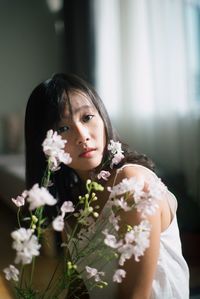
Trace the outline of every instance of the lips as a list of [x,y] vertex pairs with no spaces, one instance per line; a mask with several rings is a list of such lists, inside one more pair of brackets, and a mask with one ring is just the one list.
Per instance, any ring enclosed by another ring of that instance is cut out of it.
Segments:
[[83,158],[87,158],[92,157],[94,151],[96,151],[96,148],[88,148],[84,150],[79,156],[79,157]]

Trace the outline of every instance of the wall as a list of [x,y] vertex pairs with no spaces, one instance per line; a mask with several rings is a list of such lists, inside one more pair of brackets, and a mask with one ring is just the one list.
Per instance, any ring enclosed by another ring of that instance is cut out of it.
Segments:
[[[11,0],[1,0],[0,5],[0,74],[0,153],[5,153],[14,151],[16,146],[16,151],[23,151],[23,125],[24,113],[27,100],[32,90],[40,81],[49,77],[53,72],[62,71],[65,65],[65,58],[64,54],[62,22],[59,13],[53,14],[50,12],[45,1],[37,0],[32,1],[20,0],[13,1]],[[10,130],[12,125],[15,130]],[[16,135],[21,131],[20,136]],[[19,125],[20,130],[16,130]]]

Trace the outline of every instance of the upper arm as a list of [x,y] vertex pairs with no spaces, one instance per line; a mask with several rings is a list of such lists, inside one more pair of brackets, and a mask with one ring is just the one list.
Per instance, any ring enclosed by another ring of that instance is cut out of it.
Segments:
[[[130,259],[126,261],[123,267],[126,272],[126,276],[123,280],[121,284],[119,284],[119,298],[133,299],[140,298],[149,298],[151,293],[152,283],[155,274],[159,253],[160,244],[161,222],[161,210],[159,204],[153,215],[147,215],[145,219],[149,221],[151,227],[149,240],[150,239],[149,247],[145,251],[139,262],[135,261],[134,256]],[[126,167],[120,172],[118,176],[117,183],[124,178],[129,178],[134,176],[138,181],[144,181],[144,190],[148,188],[148,180],[154,175],[146,169],[140,169],[133,167]],[[126,212],[120,212],[121,222],[121,226],[128,224],[132,226],[138,225],[143,219],[140,212],[138,212],[135,208],[130,211]]]
[[[134,257],[126,261],[123,267],[126,272],[126,276],[122,282],[119,286],[119,298],[133,299],[138,298],[149,298],[151,293],[152,283],[156,269],[157,262],[159,253],[160,241],[160,226],[161,228],[160,219],[160,211],[156,210],[155,214],[147,218],[151,225],[150,240],[149,247],[148,247],[139,261],[135,261]],[[141,218],[139,214],[135,210],[130,212],[126,212],[127,214],[122,217],[122,222],[124,220],[132,226],[139,224]]]

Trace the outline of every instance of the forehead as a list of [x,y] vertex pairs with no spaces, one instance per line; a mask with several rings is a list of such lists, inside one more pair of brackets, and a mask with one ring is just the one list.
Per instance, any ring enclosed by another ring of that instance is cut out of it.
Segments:
[[82,106],[90,106],[94,107],[94,105],[92,101],[87,95],[80,91],[73,91],[69,93],[69,98],[70,106],[74,109],[75,109]]
[[65,117],[76,114],[83,111],[83,110],[87,110],[91,109],[93,110],[97,110],[92,101],[87,95],[80,91],[71,91],[68,96],[68,101],[66,101],[64,109],[64,115]]

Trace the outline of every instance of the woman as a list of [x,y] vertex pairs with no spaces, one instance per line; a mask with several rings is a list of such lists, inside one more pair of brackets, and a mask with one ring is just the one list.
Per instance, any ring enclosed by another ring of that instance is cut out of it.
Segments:
[[[122,180],[134,178],[137,183],[143,186],[141,191],[147,193],[152,188],[156,190],[159,189],[159,180],[152,170],[153,164],[146,156],[135,153],[131,153],[126,145],[122,144],[122,149],[117,159],[111,161],[109,149],[109,141],[118,142],[119,138],[112,126],[104,105],[93,88],[81,79],[73,75],[56,74],[50,79],[42,83],[34,89],[27,104],[25,124],[26,154],[26,179],[28,188],[41,180],[46,166],[46,160],[41,145],[49,129],[56,130],[67,142],[65,148],[72,158],[72,162],[68,166],[62,165],[60,170],[56,172],[53,178],[53,186],[50,191],[58,198],[58,205],[61,205],[63,201],[72,199],[76,201],[79,194],[85,192],[85,183],[87,179],[99,179],[104,187],[104,191],[98,194],[98,199],[100,219],[106,219],[106,213],[109,209],[109,192],[107,188],[117,186]],[[99,298],[154,299],[189,299],[188,267],[182,255],[180,240],[176,217],[176,211],[177,205],[175,197],[167,190],[156,203],[157,207],[154,212],[146,216],[151,225],[150,238],[150,245],[138,262],[132,257],[122,263],[126,274],[121,284],[114,284],[108,276],[109,284],[102,290],[95,290],[89,291],[90,298],[95,299]],[[133,227],[141,222],[142,214],[139,210],[135,208],[120,212],[120,225],[127,224]],[[116,267],[114,262],[106,265],[100,265],[109,273]],[[48,213],[49,218],[55,216],[55,209]],[[107,176],[102,179],[102,168]],[[83,277],[87,286],[87,279]]]

